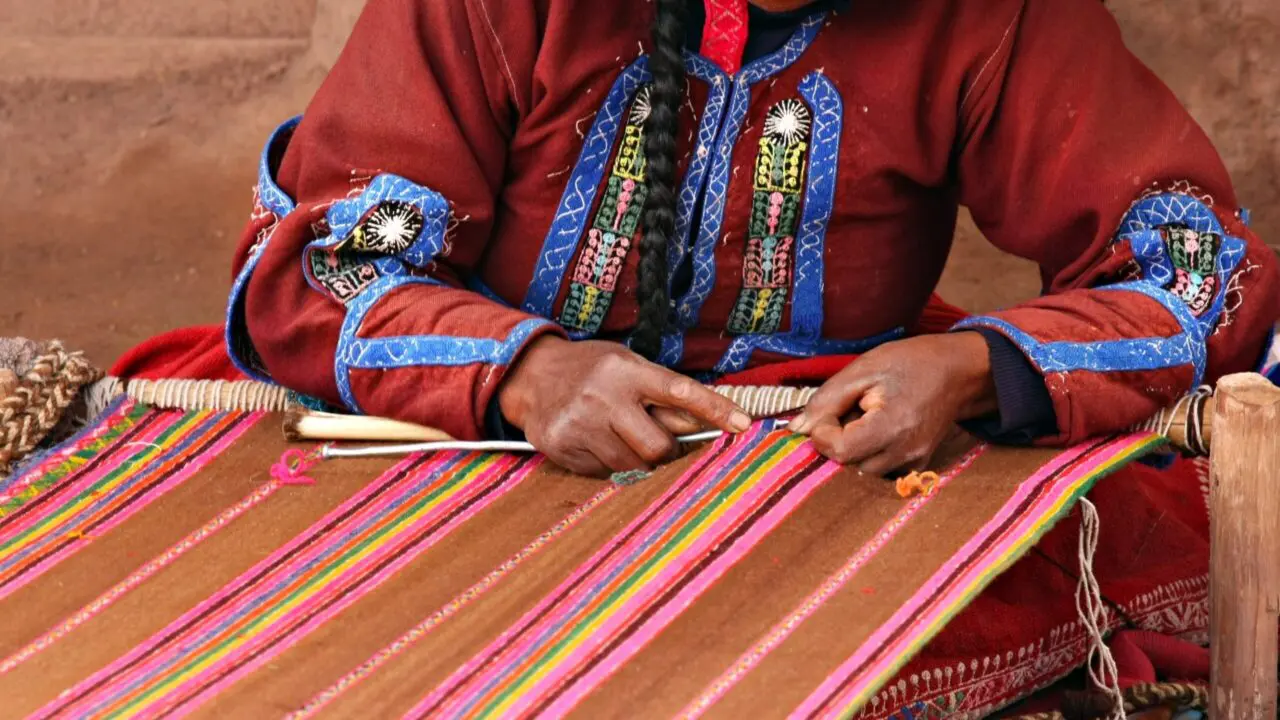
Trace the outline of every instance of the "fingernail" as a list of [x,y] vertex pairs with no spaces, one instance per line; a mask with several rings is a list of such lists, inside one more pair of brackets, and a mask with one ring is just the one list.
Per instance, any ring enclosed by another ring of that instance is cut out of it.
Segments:
[[736,432],[741,433],[746,431],[751,427],[752,421],[751,417],[745,413],[740,411],[735,411],[730,418],[730,427]]
[[805,433],[808,428],[809,419],[802,413],[797,415],[789,422],[788,427],[793,433],[800,434]]

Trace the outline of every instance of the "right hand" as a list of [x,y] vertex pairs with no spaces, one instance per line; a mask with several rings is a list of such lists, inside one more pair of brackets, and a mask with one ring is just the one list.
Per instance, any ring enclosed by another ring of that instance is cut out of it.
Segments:
[[588,476],[604,476],[614,472],[649,469],[674,458],[679,447],[671,431],[675,418],[693,419],[732,434],[748,430],[752,419],[734,403],[694,380],[647,361],[620,344],[601,341],[572,342],[551,335],[537,340],[524,351],[499,388],[499,404],[506,420],[524,431],[530,442],[550,459],[570,471]]

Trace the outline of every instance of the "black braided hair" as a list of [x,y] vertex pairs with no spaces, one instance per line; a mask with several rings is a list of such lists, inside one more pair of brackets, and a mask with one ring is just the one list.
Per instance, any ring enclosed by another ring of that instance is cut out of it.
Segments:
[[647,199],[643,216],[644,232],[640,245],[637,294],[639,305],[638,319],[632,340],[632,348],[646,358],[654,359],[659,353],[670,310],[669,306],[667,253],[676,225],[677,195],[677,146],[678,116],[686,79],[682,54],[685,38],[686,0],[656,0],[656,13],[652,28],[652,50],[649,60],[652,83],[650,98],[650,113],[645,125],[645,154],[647,166]]

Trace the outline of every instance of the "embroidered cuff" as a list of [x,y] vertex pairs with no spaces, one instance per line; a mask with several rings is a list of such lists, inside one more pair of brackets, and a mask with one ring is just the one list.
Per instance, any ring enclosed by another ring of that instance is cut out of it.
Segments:
[[1013,445],[1026,445],[1057,432],[1057,423],[1052,401],[1044,380],[1031,363],[1013,343],[1000,333],[987,329],[978,329],[989,347],[992,371],[997,393],[998,415],[964,423],[964,429],[989,441]]
[[1015,344],[1042,375],[1083,370],[1097,372],[1125,372],[1158,370],[1190,365],[1194,368],[1193,388],[1201,384],[1206,370],[1207,352],[1202,328],[1185,304],[1167,291],[1143,280],[1094,288],[1093,292],[1132,292],[1144,295],[1160,303],[1181,325],[1184,331],[1171,337],[1151,337],[1079,342],[1064,341],[1042,342],[1007,321],[995,316],[975,316],[958,323],[953,329],[987,329],[997,331]]
[[489,403],[486,410],[484,430],[487,439],[499,441],[525,441],[525,436],[523,431],[508,422],[502,413],[498,400],[495,396]]
[[441,285],[432,279],[405,276],[381,277],[349,304],[335,356],[335,377],[340,396],[351,411],[361,412],[350,379],[352,370],[380,369],[385,370],[418,366],[462,366],[474,364],[508,365],[536,334],[556,328],[550,320],[533,318],[522,321],[503,339],[424,335],[366,338],[359,337],[358,333],[366,317],[376,304],[390,292],[409,285]]

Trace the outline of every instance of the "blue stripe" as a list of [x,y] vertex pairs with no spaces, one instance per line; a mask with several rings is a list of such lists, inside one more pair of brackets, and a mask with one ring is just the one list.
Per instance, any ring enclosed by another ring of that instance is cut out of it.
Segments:
[[[296,208],[296,203],[276,182],[272,158],[273,154],[282,157],[288,141],[300,123],[302,118],[298,116],[287,121],[278,127],[269,138],[260,157],[258,177],[258,187],[260,199],[264,207],[280,218],[287,216]],[[284,144],[278,148],[277,144]]]

